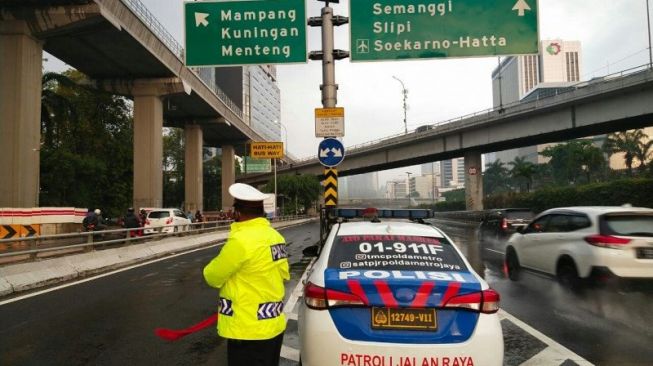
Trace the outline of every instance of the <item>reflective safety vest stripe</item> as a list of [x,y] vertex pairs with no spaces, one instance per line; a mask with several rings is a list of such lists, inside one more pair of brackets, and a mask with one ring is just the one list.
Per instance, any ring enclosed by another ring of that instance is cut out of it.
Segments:
[[283,302],[285,291],[283,282],[290,279],[285,240],[270,224],[266,218],[258,218],[247,221],[232,223],[229,237],[219,254],[204,269],[205,280],[210,286],[221,289],[218,304],[218,311],[221,315],[218,322],[218,332],[220,336],[233,339],[258,340],[274,338],[285,329],[286,321],[283,311]]

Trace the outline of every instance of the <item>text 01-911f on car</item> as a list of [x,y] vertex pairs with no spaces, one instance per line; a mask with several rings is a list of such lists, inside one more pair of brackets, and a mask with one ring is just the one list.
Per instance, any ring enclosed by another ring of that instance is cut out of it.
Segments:
[[[474,272],[460,251],[442,231],[430,225],[391,218],[415,216],[403,210],[378,210],[381,217],[368,222],[354,221],[337,223],[332,226],[319,257],[310,270],[304,286],[304,298],[299,310],[300,357],[303,366],[350,365],[356,366],[371,365],[395,366],[420,365],[502,365],[504,347],[501,327],[497,313],[499,309],[499,294],[490,288],[484,280]],[[358,210],[337,209],[338,215],[347,217]],[[431,212],[427,210],[409,210],[415,212]]]
[[581,278],[614,276],[620,278],[653,278],[653,209],[629,207],[567,207],[547,210],[536,217],[525,229],[511,237],[506,247],[506,265],[509,277],[514,280],[518,278],[521,267],[557,276],[563,284],[578,285]]

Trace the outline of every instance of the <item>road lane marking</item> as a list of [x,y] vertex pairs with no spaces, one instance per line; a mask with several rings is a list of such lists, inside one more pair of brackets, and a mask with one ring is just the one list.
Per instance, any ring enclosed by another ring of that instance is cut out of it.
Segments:
[[[545,357],[555,355],[554,360],[562,359],[561,363],[568,359],[576,363],[581,366],[593,364],[573,352],[519,319],[500,308],[498,314],[501,319],[507,319],[534,337],[545,343],[548,347],[544,350],[522,364],[531,366],[538,365],[550,365],[553,360],[550,358],[543,358]],[[540,362],[538,363],[528,363],[535,358],[534,362]]]

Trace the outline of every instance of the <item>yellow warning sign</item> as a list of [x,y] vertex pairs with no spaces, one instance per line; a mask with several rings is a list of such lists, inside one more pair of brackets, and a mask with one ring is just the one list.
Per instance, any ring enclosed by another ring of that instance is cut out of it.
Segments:
[[284,149],[283,142],[252,142],[250,146],[250,157],[258,159],[280,159],[284,157]]

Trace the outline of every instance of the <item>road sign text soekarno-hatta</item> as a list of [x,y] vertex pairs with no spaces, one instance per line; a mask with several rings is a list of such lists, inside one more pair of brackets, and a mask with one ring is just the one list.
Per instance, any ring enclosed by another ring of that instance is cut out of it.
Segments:
[[350,0],[350,27],[351,61],[367,61],[480,56],[526,54],[538,53],[538,13],[537,0]]
[[257,159],[280,159],[284,157],[284,151],[283,142],[252,142],[250,145],[250,157]]
[[230,65],[291,63],[306,62],[307,53],[306,38],[306,13],[304,0],[256,0],[252,1],[206,1],[185,3],[186,66],[221,66]]

